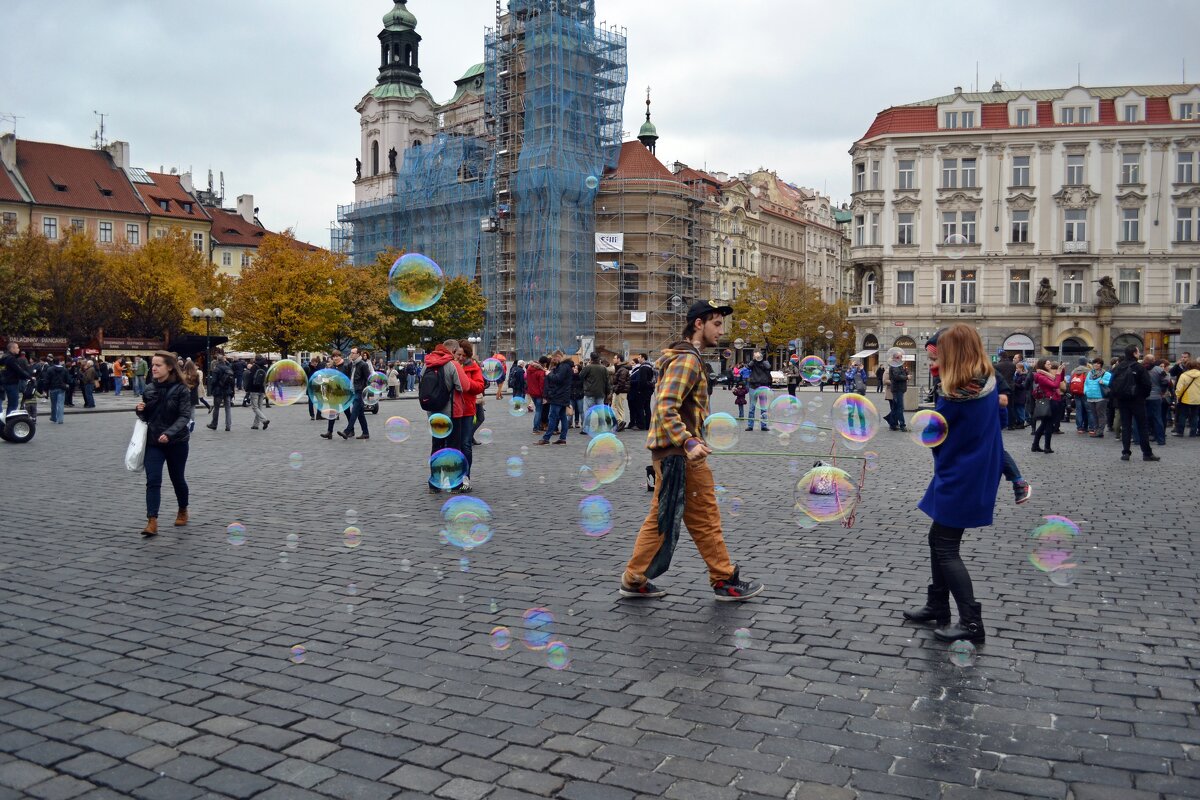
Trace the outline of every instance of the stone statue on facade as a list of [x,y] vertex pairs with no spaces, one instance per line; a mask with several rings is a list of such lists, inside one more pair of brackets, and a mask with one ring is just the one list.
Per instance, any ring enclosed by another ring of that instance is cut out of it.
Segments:
[[1120,303],[1117,293],[1110,276],[1104,276],[1097,281],[1100,285],[1097,291],[1097,296],[1096,305],[1099,307],[1113,307]]
[[394,147],[389,150],[388,156],[389,172],[395,173],[397,170],[397,152]]
[[355,160],[356,170],[356,180],[361,179],[362,175],[362,163],[360,159],[356,158]]
[[1035,304],[1039,306],[1053,306],[1055,303],[1056,291],[1051,287],[1050,278],[1043,277],[1040,281],[1036,295]]

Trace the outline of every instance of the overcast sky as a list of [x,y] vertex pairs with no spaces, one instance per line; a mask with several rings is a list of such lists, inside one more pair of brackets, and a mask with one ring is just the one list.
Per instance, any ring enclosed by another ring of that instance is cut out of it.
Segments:
[[[629,76],[624,125],[632,137],[643,120],[645,86],[652,86],[660,159],[734,173],[766,166],[785,179],[848,200],[850,171],[847,149],[885,108],[973,87],[977,73],[984,89],[999,78],[1006,88],[1057,88],[1075,85],[1078,68],[1085,86],[1180,83],[1186,56],[1188,80],[1200,81],[1200,1],[1036,0],[805,2],[801,0],[597,0],[597,20],[628,29]],[[227,206],[241,193],[253,194],[264,224],[275,231],[293,226],[300,238],[326,247],[337,205],[353,202],[354,160],[360,150],[356,104],[376,83],[382,15],[391,8],[390,0],[102,0],[4,0],[0,34],[0,114],[16,114],[19,137],[89,147],[99,111],[107,113],[107,137],[129,141],[134,165],[192,170],[202,187],[208,168],[225,173]],[[423,84],[439,102],[450,98],[454,79],[483,58],[483,30],[494,23],[494,0],[408,0],[423,39],[421,57]]]

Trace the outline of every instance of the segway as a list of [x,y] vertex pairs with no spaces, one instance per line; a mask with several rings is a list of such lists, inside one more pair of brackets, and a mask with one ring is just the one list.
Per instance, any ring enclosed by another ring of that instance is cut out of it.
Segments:
[[27,391],[25,401],[22,407],[0,417],[0,439],[10,442],[20,444],[25,443],[32,439],[36,431],[36,421],[37,417],[36,400],[32,398],[32,393]]

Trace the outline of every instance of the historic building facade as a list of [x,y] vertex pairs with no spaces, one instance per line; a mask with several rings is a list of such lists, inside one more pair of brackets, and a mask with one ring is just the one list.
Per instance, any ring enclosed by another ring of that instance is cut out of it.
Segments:
[[990,92],[953,94],[882,111],[850,151],[852,179],[850,262],[846,279],[861,350],[886,349],[896,344],[918,350],[918,374],[926,376],[922,341],[939,328],[961,320],[978,327],[988,349],[1072,358],[1083,355],[1108,356],[1135,342],[1149,352],[1173,357],[1172,337],[1179,329],[1181,308],[1198,300],[1200,277],[1200,84],[1006,91],[997,83]]

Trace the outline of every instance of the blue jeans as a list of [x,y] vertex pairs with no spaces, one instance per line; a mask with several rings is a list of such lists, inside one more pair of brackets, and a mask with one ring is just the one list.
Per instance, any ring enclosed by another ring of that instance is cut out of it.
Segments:
[[1087,407],[1087,402],[1085,396],[1075,396],[1074,399],[1077,431],[1086,431],[1088,428],[1087,422],[1088,418]]
[[6,413],[10,413],[20,408],[20,392],[18,383],[13,383],[9,384],[4,384],[4,388],[6,397],[7,404]]
[[112,382],[115,396],[120,396],[123,385],[123,377],[119,377],[114,375],[112,378]]
[[584,433],[591,434],[592,432],[589,427],[588,422],[588,413],[592,407],[604,404],[604,397],[589,396],[585,395],[583,399],[583,408],[582,429]]
[[749,398],[747,422],[747,429],[752,429],[756,410],[759,412],[761,430],[768,430],[767,426],[768,420],[768,408],[760,406],[759,399],[756,395],[756,391],[761,387],[752,387]]
[[65,389],[51,389],[49,395],[51,408],[50,417],[51,422],[62,424],[64,419]]
[[536,433],[541,419],[543,406],[544,401],[542,397],[532,397],[531,399],[534,405],[532,432]]
[[557,426],[560,434],[559,441],[566,441],[568,430],[568,422],[565,405],[549,404],[549,419],[547,429],[541,440],[547,442],[552,438]]
[[472,440],[474,436],[474,417],[452,418],[455,447],[463,453],[466,459],[467,467],[465,474],[469,479],[473,460],[473,451]]
[[1014,483],[1023,479],[1019,468],[1010,454],[1006,450],[1002,450],[1002,474],[1005,479]]
[[94,388],[93,383],[89,381],[82,382],[82,388],[84,399],[84,408],[91,408],[95,407],[94,396]]
[[367,436],[369,434],[365,411],[361,393],[356,392],[347,416],[347,425],[344,432],[348,434],[353,434],[354,427],[356,420],[360,425],[362,435]]
[[894,392],[892,398],[888,400],[890,407],[889,414],[884,417],[890,428],[894,430],[898,428],[902,430],[906,430],[906,422],[904,416],[904,395],[902,392],[898,398]]
[[1159,445],[1165,445],[1165,432],[1162,413],[1163,400],[1160,398],[1155,399],[1146,399],[1147,420],[1150,438]]
[[165,462],[175,492],[179,509],[188,508],[189,490],[184,475],[189,449],[188,441],[165,445],[147,443],[144,461],[146,476],[146,493],[147,517],[158,517],[161,499],[162,471]]
[[143,394],[145,389],[145,380],[143,376],[137,376],[135,375],[133,379],[134,387],[134,392],[139,396]]

